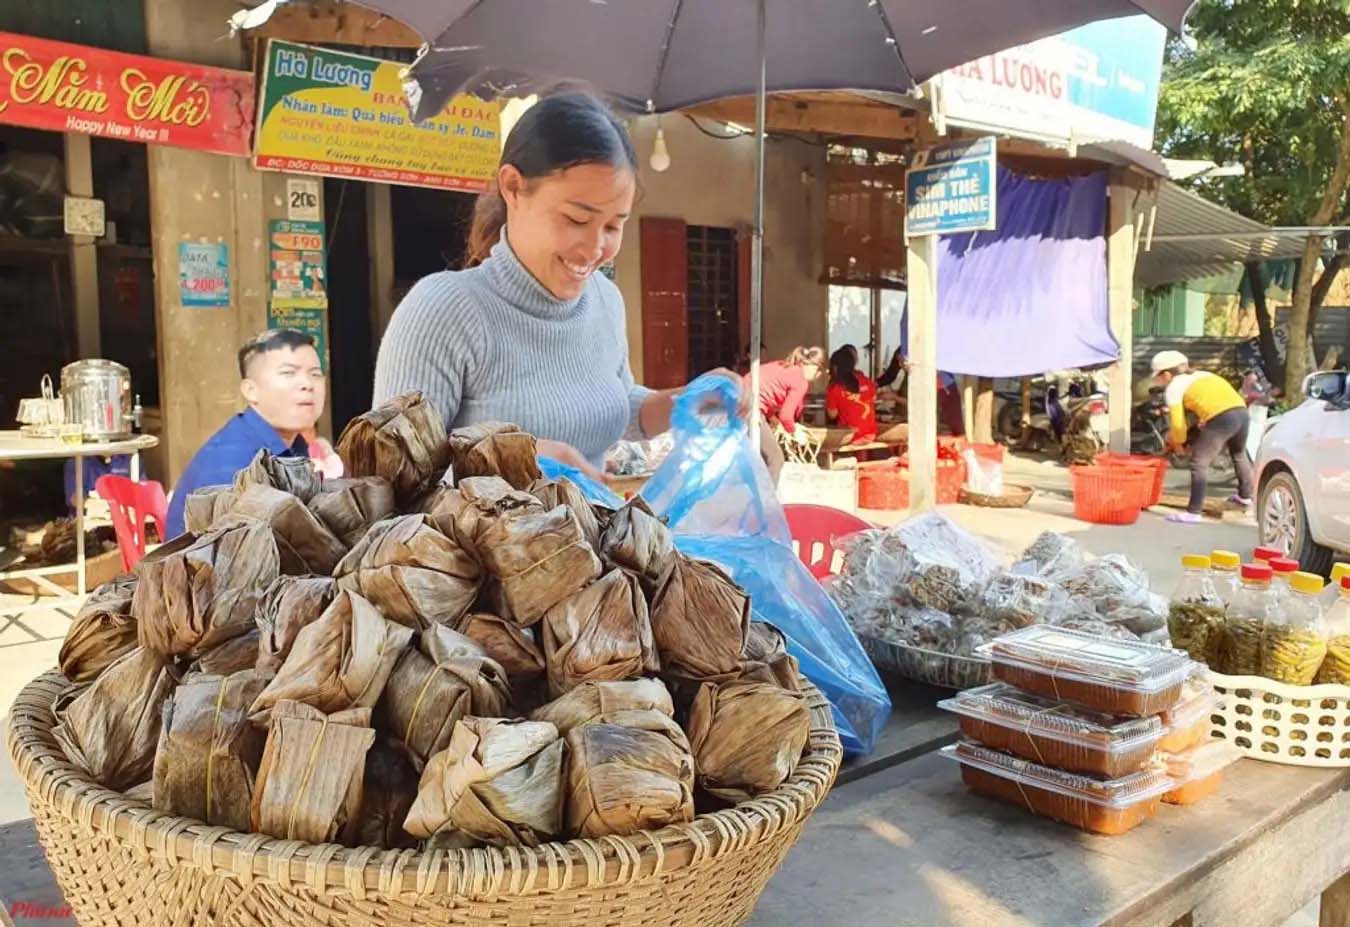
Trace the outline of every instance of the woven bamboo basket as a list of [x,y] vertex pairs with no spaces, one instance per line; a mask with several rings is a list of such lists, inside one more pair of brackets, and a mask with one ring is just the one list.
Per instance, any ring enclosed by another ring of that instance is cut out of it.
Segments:
[[23,781],[46,857],[81,927],[380,927],[407,924],[536,927],[723,927],[741,924],[834,781],[843,754],[826,700],[807,685],[812,724],[807,751],[792,778],[776,791],[726,810],[699,816],[691,823],[626,837],[574,840],[540,847],[422,852],[347,848],[249,835],[158,812],[101,787],[68,762],[52,736],[52,701],[68,683],[53,671],[27,685],[13,705],[7,739],[9,753]]

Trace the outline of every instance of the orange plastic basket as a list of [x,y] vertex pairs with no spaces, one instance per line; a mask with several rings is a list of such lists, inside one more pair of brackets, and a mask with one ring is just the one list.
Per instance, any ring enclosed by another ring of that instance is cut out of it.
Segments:
[[1157,505],[1162,496],[1168,463],[1166,458],[1132,454],[1124,454],[1113,452],[1102,452],[1095,456],[1095,463],[1100,466],[1112,466],[1135,467],[1147,470],[1152,478],[1149,490],[1142,507]]
[[909,505],[908,469],[900,466],[896,459],[865,465],[858,467],[858,507],[866,509],[889,510],[893,511],[907,509]]
[[1152,485],[1152,473],[1145,468],[1130,466],[1076,466],[1070,468],[1073,482],[1075,518],[1098,524],[1127,525],[1136,522]]

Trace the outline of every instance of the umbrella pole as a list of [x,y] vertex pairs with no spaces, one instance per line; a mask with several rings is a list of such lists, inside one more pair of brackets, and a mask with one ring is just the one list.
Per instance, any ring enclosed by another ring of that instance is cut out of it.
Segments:
[[751,391],[756,403],[750,422],[752,446],[758,447],[763,418],[758,413],[758,401],[760,386],[760,358],[762,351],[763,255],[765,181],[766,83],[766,0],[756,0],[758,27],[758,72],[755,111],[755,196],[751,254],[750,347]]

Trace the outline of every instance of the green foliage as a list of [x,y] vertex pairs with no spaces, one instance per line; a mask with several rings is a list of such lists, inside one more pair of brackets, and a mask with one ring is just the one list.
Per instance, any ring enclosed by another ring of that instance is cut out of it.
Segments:
[[[1350,102],[1350,0],[1201,0],[1188,21],[1194,48],[1176,39],[1168,47],[1159,111],[1159,135],[1165,155],[1242,163],[1248,172],[1245,177],[1207,181],[1204,194],[1254,219],[1276,225],[1306,225],[1317,210],[1336,164],[1338,141]],[[1348,212],[1343,201],[1334,218],[1343,219]]]

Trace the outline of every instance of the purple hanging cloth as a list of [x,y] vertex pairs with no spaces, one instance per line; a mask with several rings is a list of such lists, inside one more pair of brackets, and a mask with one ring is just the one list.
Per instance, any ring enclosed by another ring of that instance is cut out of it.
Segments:
[[1109,327],[1105,229],[1107,207],[1106,172],[1059,180],[1034,179],[998,168],[997,230],[944,236],[939,245],[938,278],[937,363],[942,371],[990,377],[1032,376],[1056,369],[1097,365],[1117,360],[1120,348]]

